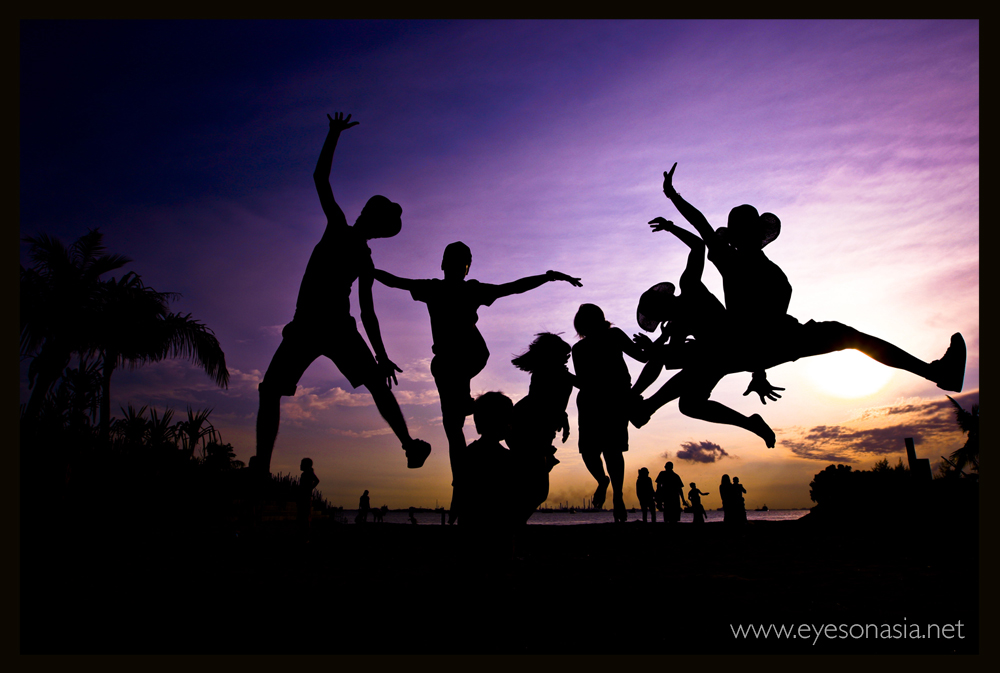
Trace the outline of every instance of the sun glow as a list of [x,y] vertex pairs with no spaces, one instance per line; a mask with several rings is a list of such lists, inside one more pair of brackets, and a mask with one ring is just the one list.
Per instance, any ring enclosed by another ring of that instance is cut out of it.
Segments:
[[821,391],[837,397],[851,399],[863,397],[876,393],[886,385],[892,377],[895,370],[879,363],[865,355],[853,350],[846,350],[803,360],[805,376]]

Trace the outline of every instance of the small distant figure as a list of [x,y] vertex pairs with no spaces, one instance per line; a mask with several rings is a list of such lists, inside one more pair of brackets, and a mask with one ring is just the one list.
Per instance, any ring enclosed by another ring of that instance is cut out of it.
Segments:
[[[410,437],[404,417],[390,388],[400,370],[386,355],[372,298],[373,266],[368,240],[397,236],[401,228],[401,206],[380,195],[370,197],[353,226],[348,225],[344,212],[336,201],[329,181],[334,153],[341,133],[359,124],[337,112],[329,121],[329,131],[319,156],[314,175],[314,181],[327,222],[324,233],[312,252],[302,278],[293,319],[282,329],[282,339],[258,387],[259,401],[256,430],[256,463],[258,474],[267,476],[279,427],[281,396],[294,396],[301,377],[309,366],[321,356],[329,357],[353,387],[363,386],[369,391],[379,412],[402,444],[410,468],[420,468],[431,451],[430,444]],[[375,356],[364,341],[350,312],[350,291],[357,279],[362,322]]]
[[566,408],[576,379],[567,366],[571,351],[570,345],[554,333],[539,333],[526,351],[511,361],[518,369],[531,374],[528,394],[514,405],[512,429],[507,444],[518,467],[517,471],[524,476],[522,500],[526,502],[524,521],[548,498],[549,474],[554,466],[560,462],[555,456],[556,448],[554,444],[557,434],[561,431],[563,444],[568,440],[570,429]]
[[728,474],[722,475],[719,489],[719,493],[723,509],[723,523],[731,526],[735,520],[733,509],[733,497],[732,493],[733,487],[731,480]]
[[[485,368],[490,354],[484,338],[476,326],[479,307],[490,306],[499,298],[531,291],[550,281],[565,281],[577,287],[582,286],[580,279],[552,270],[541,275],[526,277],[499,286],[466,279],[471,268],[472,254],[468,246],[459,241],[445,246],[441,266],[444,279],[413,279],[401,278],[382,270],[375,270],[374,278],[386,286],[409,291],[414,300],[426,303],[431,323],[433,357],[430,367],[440,398],[443,424],[448,441],[453,483],[456,493],[462,477],[461,455],[466,446],[463,428],[466,416],[472,414],[471,380]],[[461,505],[452,500],[451,519],[461,514]]]
[[308,531],[311,522],[312,500],[313,491],[319,483],[319,479],[315,474],[313,467],[313,461],[309,458],[303,458],[300,462],[300,469],[302,473],[299,480],[298,517],[299,524],[301,529]]
[[656,512],[655,493],[653,483],[650,477],[648,468],[643,467],[638,470],[638,477],[636,483],[636,493],[640,503],[643,524],[647,522],[647,510],[651,513],[651,523],[656,523]]
[[691,482],[688,498],[693,516],[693,523],[697,524],[701,524],[705,523],[706,516],[706,512],[701,502],[701,496],[708,496],[709,492],[701,492],[696,486],[695,482]]
[[384,523],[384,516],[388,509],[386,505],[384,505],[380,508],[374,508],[370,510],[373,517],[373,523]]
[[418,525],[418,522],[415,516],[415,507],[411,506],[408,509],[408,518],[409,522],[413,525]]
[[367,523],[367,519],[370,508],[370,502],[369,491],[365,490],[359,500],[358,512],[355,519],[355,523],[361,524],[362,523]]
[[656,500],[663,514],[665,523],[676,523],[680,521],[680,517],[683,507],[688,505],[683,493],[683,482],[679,475],[674,471],[672,462],[667,462],[662,470],[656,478]]
[[731,496],[734,521],[737,524],[743,524],[747,522],[747,518],[744,495],[747,491],[740,482],[738,477],[733,477]]
[[625,468],[624,454],[628,449],[628,425],[632,408],[631,377],[624,358],[624,354],[640,362],[648,361],[645,350],[607,320],[602,309],[594,304],[581,304],[574,319],[574,326],[580,339],[572,348],[572,355],[579,391],[577,398],[579,425],[579,451],[588,470],[598,483],[593,499],[593,508],[600,508],[604,505],[608,485],[613,489],[614,520],[617,524],[627,521],[627,511],[624,504],[623,487]]

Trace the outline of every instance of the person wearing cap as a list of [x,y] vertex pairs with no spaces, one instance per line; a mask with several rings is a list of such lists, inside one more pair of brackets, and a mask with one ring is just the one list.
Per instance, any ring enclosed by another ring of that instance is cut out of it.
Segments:
[[[709,422],[736,426],[757,434],[770,449],[775,445],[775,434],[759,414],[746,416],[710,398],[715,386],[728,374],[747,370],[747,363],[739,351],[732,347],[732,326],[729,312],[702,282],[706,245],[698,236],[658,217],[662,222],[662,229],[673,233],[690,248],[686,267],[679,280],[681,294],[675,294],[673,283],[658,283],[641,295],[637,309],[637,321],[643,330],[652,332],[659,326],[662,334],[654,342],[644,335],[635,335],[635,339],[649,354],[649,360],[632,389],[633,396],[641,395],[656,379],[663,368],[680,370],[649,398],[637,402],[631,410],[630,421],[637,427],[642,427],[656,410],[674,399],[678,399],[678,409],[686,416]],[[764,380],[769,395],[777,396],[776,390]]]
[[[663,192],[701,237],[708,249],[708,259],[714,263],[722,276],[726,308],[732,321],[733,329],[741,343],[735,344],[750,371],[754,372],[754,380],[746,393],[757,392],[763,402],[775,390],[762,377],[763,371],[776,365],[806,357],[848,349],[857,350],[885,365],[913,373],[935,383],[942,390],[960,392],[963,386],[967,346],[960,332],[954,334],[943,358],[927,363],[890,343],[838,322],[829,321],[801,323],[787,313],[792,291],[791,285],[781,268],[768,258],[763,249],[780,235],[781,220],[772,213],[759,214],[755,207],[745,203],[732,209],[726,227],[713,228],[701,212],[683,199],[671,183],[677,163],[664,174]],[[649,222],[653,232],[667,230],[662,217]]]
[[[391,389],[399,369],[386,355],[372,298],[373,273],[374,267],[368,240],[397,236],[401,228],[401,206],[380,195],[371,196],[353,225],[349,227],[344,213],[336,201],[329,181],[334,151],[342,131],[360,124],[339,112],[329,118],[329,132],[320,153],[314,175],[314,181],[327,222],[323,235],[311,254],[302,279],[293,318],[282,330],[282,339],[258,387],[259,401],[256,429],[256,472],[261,476],[269,474],[272,455],[279,427],[281,396],[294,396],[300,378],[311,364],[321,356],[329,357],[354,388],[362,385],[369,391],[379,412],[402,444],[409,468],[421,468],[432,449],[428,443],[410,436],[405,420]],[[350,311],[350,292],[357,279],[362,322],[375,356],[361,337]]]
[[[582,287],[581,280],[553,270],[540,275],[526,277],[499,285],[484,283],[468,278],[473,255],[467,245],[459,241],[446,245],[441,264],[444,279],[403,279],[380,269],[374,270],[374,278],[386,286],[409,291],[413,299],[426,304],[430,319],[433,357],[430,366],[440,398],[442,421],[449,445],[449,454],[454,486],[461,478],[460,455],[466,444],[463,428],[466,416],[472,414],[471,380],[485,368],[490,354],[485,341],[477,327],[479,307],[492,305],[496,299],[533,290],[550,281],[565,281],[577,287]],[[455,502],[455,492],[450,510],[453,522],[460,512],[460,504]]]

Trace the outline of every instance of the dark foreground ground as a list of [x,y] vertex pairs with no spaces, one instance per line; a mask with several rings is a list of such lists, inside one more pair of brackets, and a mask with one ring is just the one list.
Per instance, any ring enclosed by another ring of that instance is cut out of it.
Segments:
[[[22,536],[20,643],[22,653],[321,653],[325,654],[516,653],[546,654],[801,653],[979,653],[979,546],[976,522],[922,521],[902,527],[874,526],[864,529],[823,525],[807,519],[793,522],[752,522],[735,534],[720,524],[666,526],[641,523],[528,527],[519,534],[512,560],[491,564],[473,550],[463,527],[324,523],[304,542],[292,522],[240,535],[182,526],[147,528],[137,524],[53,529],[46,535]],[[797,638],[735,637],[733,627],[795,625]],[[930,623],[944,628],[941,637],[913,638],[915,625],[923,632]],[[827,629],[817,640],[814,628]]]

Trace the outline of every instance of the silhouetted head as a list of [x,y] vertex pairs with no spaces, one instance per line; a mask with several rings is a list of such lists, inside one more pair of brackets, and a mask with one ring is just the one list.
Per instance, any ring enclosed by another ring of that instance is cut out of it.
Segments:
[[473,406],[476,431],[481,435],[489,435],[496,439],[502,439],[506,437],[510,429],[513,412],[513,403],[511,399],[500,392],[492,391],[483,394],[476,398]]
[[733,477],[733,481],[732,479],[733,484],[739,484],[740,482],[738,477]]
[[441,268],[446,277],[455,277],[464,278],[468,273],[471,266],[472,256],[471,249],[465,244],[459,241],[447,245],[444,251],[442,261]]
[[309,458],[303,458],[300,463],[300,470],[304,471],[313,467],[313,461]]
[[780,233],[780,219],[772,213],[759,214],[756,208],[748,204],[743,204],[732,209],[728,218],[728,227],[720,227],[717,231],[718,235],[732,244],[739,250],[760,250],[778,237]]
[[596,305],[587,303],[580,306],[577,313],[574,318],[574,327],[579,337],[584,338],[589,335],[598,333],[611,327],[611,323],[607,321],[602,310]]
[[401,231],[401,217],[402,209],[399,204],[391,201],[386,197],[380,195],[376,195],[371,197],[363,208],[355,223],[355,228],[360,227],[366,239],[394,237]]
[[643,467],[638,470],[639,475],[642,476],[648,476],[649,472],[648,468],[644,467]]
[[636,316],[638,324],[644,331],[653,332],[659,325],[672,319],[676,302],[675,287],[671,282],[661,282],[651,287],[641,295],[637,308]]
[[369,493],[370,492],[366,489],[363,494],[363,495],[367,496]]
[[669,471],[672,471],[673,469],[673,463],[671,462],[667,462],[665,465],[665,469]]
[[721,479],[721,484],[726,486],[730,485],[730,478],[728,474],[724,474]]
[[572,347],[556,334],[545,332],[536,334],[535,339],[524,353],[514,358],[511,362],[519,369],[530,373],[542,367],[564,365],[568,362]]

